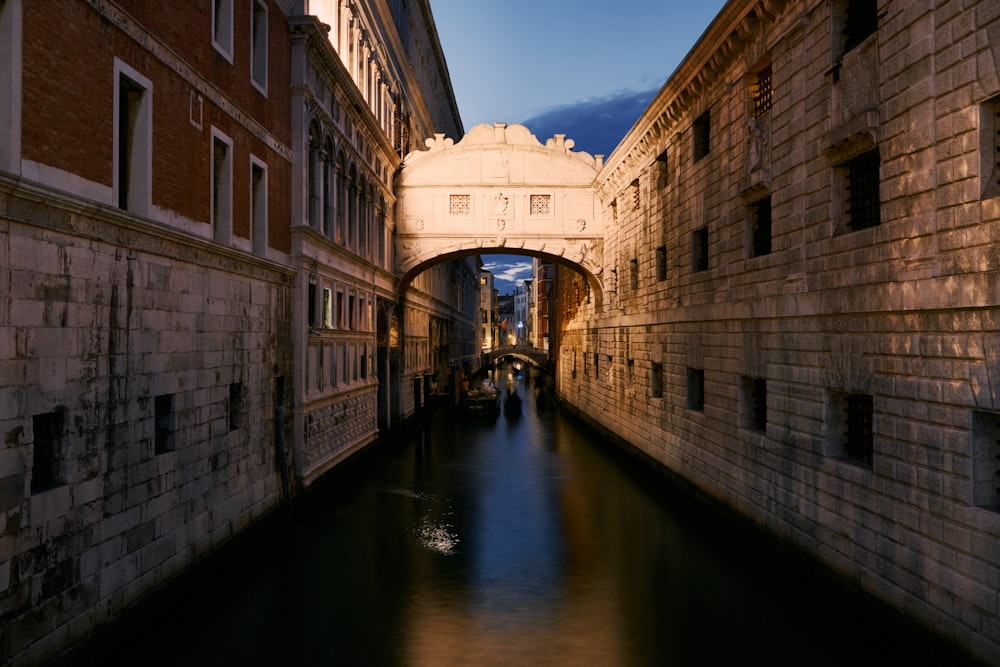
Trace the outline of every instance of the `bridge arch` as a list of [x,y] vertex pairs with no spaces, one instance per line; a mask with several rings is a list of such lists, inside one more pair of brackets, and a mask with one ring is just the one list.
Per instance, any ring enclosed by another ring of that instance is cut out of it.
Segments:
[[396,270],[403,290],[416,275],[431,265],[455,257],[486,254],[514,254],[536,256],[573,268],[585,276],[598,303],[603,299],[603,249],[604,227],[595,182],[602,158],[572,151],[574,142],[559,134],[541,144],[524,125],[477,125],[458,143],[440,134],[426,140],[427,150],[409,152],[397,177],[396,222],[395,226]]

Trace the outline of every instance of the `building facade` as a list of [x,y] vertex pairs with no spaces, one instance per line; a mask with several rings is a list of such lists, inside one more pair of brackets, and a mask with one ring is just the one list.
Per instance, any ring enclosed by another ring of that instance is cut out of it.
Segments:
[[408,417],[420,406],[432,372],[476,364],[478,276],[475,257],[434,266],[401,291],[393,272],[393,174],[412,145],[437,131],[460,135],[462,129],[428,2],[303,2],[268,0],[163,3],[1,0],[0,5],[0,381],[0,618],[0,664],[35,664],[105,621],[271,509],[288,496]]
[[995,2],[729,1],[604,166],[596,184],[606,213],[602,302],[586,301],[586,283],[562,271],[559,394],[585,417],[769,532],[991,664],[999,664],[1000,498],[998,491],[1000,304],[995,246],[1000,223],[996,130],[1000,96],[1000,13]]

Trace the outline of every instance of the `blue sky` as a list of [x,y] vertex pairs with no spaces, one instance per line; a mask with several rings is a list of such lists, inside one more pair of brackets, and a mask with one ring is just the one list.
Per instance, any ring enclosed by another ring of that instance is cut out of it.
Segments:
[[[501,3],[484,0],[429,0],[466,132],[480,123],[525,123],[542,143],[558,131],[576,142],[575,150],[608,155],[633,124],[723,6],[723,0],[617,0],[505,0]],[[501,294],[511,293],[513,282],[530,276],[530,258],[492,255],[482,258],[496,277]]]

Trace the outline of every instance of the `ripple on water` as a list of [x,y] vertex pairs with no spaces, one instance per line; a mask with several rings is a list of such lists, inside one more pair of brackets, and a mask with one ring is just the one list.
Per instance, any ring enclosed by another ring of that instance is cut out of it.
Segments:
[[438,523],[426,518],[415,531],[422,546],[432,551],[445,555],[454,555],[459,540],[458,536],[450,530],[451,526],[447,524]]

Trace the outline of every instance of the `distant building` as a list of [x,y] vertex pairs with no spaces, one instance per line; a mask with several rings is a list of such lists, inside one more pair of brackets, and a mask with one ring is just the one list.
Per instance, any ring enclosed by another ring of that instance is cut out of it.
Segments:
[[394,176],[405,154],[437,131],[461,137],[462,127],[428,4],[263,0],[165,3],[1,0],[0,10],[0,290],[0,378],[0,432],[0,515],[5,547],[0,552],[1,663],[35,664],[125,607],[410,415],[426,395],[433,372],[444,378],[478,367],[478,265],[475,257],[443,263],[417,276],[401,295],[394,269]]

